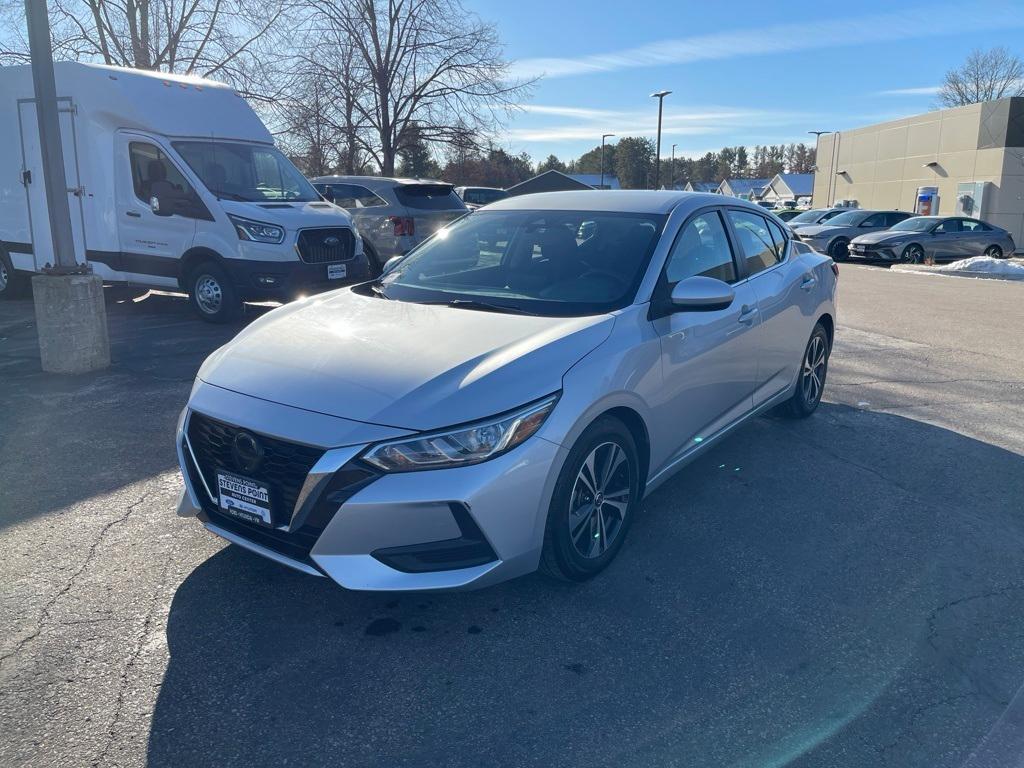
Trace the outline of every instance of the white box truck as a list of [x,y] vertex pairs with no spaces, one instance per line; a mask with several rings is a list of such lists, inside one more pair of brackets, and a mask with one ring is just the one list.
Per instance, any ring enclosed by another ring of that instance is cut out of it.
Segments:
[[[287,300],[296,295],[368,279],[369,265],[348,213],[326,201],[274,145],[272,136],[245,100],[228,86],[205,79],[62,61],[55,64],[60,123],[77,262],[87,262],[104,281],[187,292],[197,313],[207,321],[224,322],[238,317],[244,300]],[[11,291],[18,280],[55,262],[49,231],[31,71],[28,66],[0,68],[0,294]]]

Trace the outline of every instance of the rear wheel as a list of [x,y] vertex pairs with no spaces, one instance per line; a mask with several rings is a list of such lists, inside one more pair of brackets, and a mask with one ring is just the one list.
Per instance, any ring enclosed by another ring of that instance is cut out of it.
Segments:
[[587,429],[572,448],[559,476],[549,509],[540,568],[545,574],[562,580],[585,581],[603,570],[618,553],[640,501],[640,464],[633,436],[621,421],[611,417],[601,417]]
[[993,245],[985,250],[984,255],[993,258],[997,259],[1001,259],[1005,257],[1002,249],[997,245]]
[[920,245],[912,244],[906,247],[902,254],[902,261],[911,264],[924,264],[924,250]]
[[846,259],[848,255],[848,251],[849,241],[843,238],[839,238],[830,244],[828,250],[828,255],[835,261],[841,261]]
[[228,323],[236,320],[242,315],[242,302],[237,291],[223,267],[212,261],[202,263],[192,271],[188,283],[188,290],[191,303],[198,315],[205,321],[215,323]]
[[806,347],[801,363],[797,387],[791,398],[783,405],[781,411],[783,415],[793,418],[806,418],[814,412],[820,402],[825,383],[830,352],[829,336],[822,324],[818,323],[814,328]]

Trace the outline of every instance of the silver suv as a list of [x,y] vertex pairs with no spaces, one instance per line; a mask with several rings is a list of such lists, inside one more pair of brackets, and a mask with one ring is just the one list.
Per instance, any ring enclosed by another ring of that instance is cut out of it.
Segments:
[[379,274],[388,259],[403,255],[442,227],[467,213],[468,209],[451,184],[430,180],[361,176],[324,176],[312,179],[313,185],[326,199],[347,210],[357,227],[373,274]]

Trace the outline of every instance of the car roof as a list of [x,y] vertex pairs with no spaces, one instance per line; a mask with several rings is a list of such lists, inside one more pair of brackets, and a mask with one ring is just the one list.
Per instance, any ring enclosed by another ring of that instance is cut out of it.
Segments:
[[742,207],[765,214],[764,209],[748,201],[712,193],[641,190],[579,190],[528,194],[509,197],[488,205],[486,210],[558,210],[661,214],[666,214],[683,204],[693,208],[709,205]]
[[373,176],[360,176],[331,175],[316,177],[310,181],[314,183],[337,182],[357,182],[362,184],[383,183],[391,183],[400,185],[421,184],[438,184],[452,186],[447,182],[435,179],[423,178],[389,177]]

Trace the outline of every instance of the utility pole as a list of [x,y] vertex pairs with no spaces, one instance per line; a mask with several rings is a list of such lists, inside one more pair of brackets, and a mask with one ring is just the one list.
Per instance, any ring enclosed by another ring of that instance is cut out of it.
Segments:
[[658,113],[656,151],[653,188],[658,190],[660,167],[660,151],[662,123],[663,101],[665,96],[671,94],[671,91],[664,90],[651,94],[651,98],[658,98],[659,102]]
[[600,188],[604,189],[604,167],[605,139],[616,135],[614,134],[608,134],[603,134],[601,138],[600,183]]
[[674,162],[675,152],[677,144],[673,143],[671,149],[670,172],[670,178],[669,189],[674,190],[675,181],[674,180],[675,176],[674,171]]
[[[49,227],[54,257],[32,281],[33,292],[42,367],[48,372],[79,373],[108,367],[110,360],[102,280],[93,274],[87,264],[77,264],[70,212],[53,63],[47,5],[44,0],[25,0],[26,14],[43,177]],[[35,252],[39,253],[39,244],[33,243]]]

